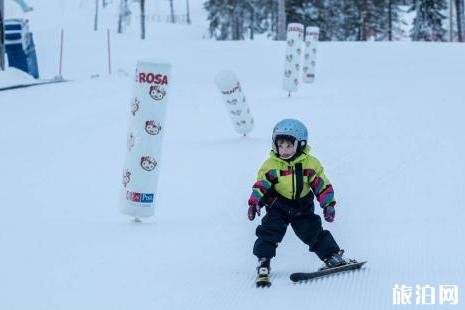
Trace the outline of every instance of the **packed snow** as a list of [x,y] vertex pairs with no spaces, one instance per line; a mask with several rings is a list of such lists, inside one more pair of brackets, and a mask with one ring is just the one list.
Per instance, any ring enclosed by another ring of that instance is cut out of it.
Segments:
[[34,83],[36,82],[33,77],[26,73],[20,70],[13,67],[7,67],[4,71],[0,71],[0,88],[4,88],[19,85],[29,84]]
[[[147,41],[141,42],[134,33],[119,35],[111,31],[113,74],[108,74],[106,54],[106,26],[93,33],[90,1],[36,1],[29,1],[34,10],[29,15],[38,53],[39,69],[44,78],[57,75],[60,29],[65,26],[64,77],[73,81],[0,92],[1,155],[0,278],[0,309],[201,309],[368,309],[415,308],[415,285],[457,285],[461,293],[465,286],[463,227],[465,192],[464,102],[463,81],[465,48],[463,44],[319,42],[315,84],[301,84],[291,98],[281,89],[285,43],[267,40],[223,42],[202,39],[202,23],[190,25],[150,24]],[[276,122],[287,117],[298,118],[308,125],[312,151],[322,162],[335,190],[337,203],[335,223],[324,223],[349,257],[369,261],[363,269],[297,285],[288,280],[291,272],[316,270],[322,264],[289,229],[272,262],[272,286],[268,289],[255,289],[256,259],[252,254],[257,219],[250,223],[247,218],[247,202],[257,171],[271,148],[271,131]],[[129,107],[133,85],[133,73],[138,59],[155,57],[169,60],[173,67],[155,216],[137,224],[118,211]],[[235,71],[255,119],[255,128],[246,138],[236,135],[214,81],[215,74],[224,69]],[[393,306],[393,289],[396,284],[412,286],[412,305]],[[51,12],[61,13],[59,23],[50,23]],[[190,1],[198,11],[202,1]],[[452,306],[440,305],[436,298],[436,310]]]

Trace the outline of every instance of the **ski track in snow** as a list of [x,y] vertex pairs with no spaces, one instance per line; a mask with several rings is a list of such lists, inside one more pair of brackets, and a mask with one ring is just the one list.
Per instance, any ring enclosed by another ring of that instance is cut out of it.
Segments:
[[[191,85],[186,80],[172,88],[205,89],[188,97],[178,93],[171,98],[160,188],[159,206],[155,218],[140,225],[130,224],[117,211],[118,186],[124,146],[127,105],[130,97],[131,81],[125,78],[114,77],[3,93],[2,97],[11,102],[1,120],[5,129],[1,135],[5,159],[2,168],[6,181],[1,198],[7,208],[3,209],[1,242],[6,252],[16,254],[2,259],[2,273],[8,286],[2,285],[2,309],[20,309],[31,305],[29,300],[19,298],[20,289],[33,293],[36,309],[76,309],[95,305],[126,309],[136,306],[169,309],[253,309],[259,307],[278,309],[283,307],[339,309],[355,307],[365,309],[388,309],[392,307],[391,291],[394,284],[463,284],[462,249],[459,245],[464,232],[458,221],[462,216],[463,187],[460,183],[464,168],[462,163],[463,147],[457,142],[463,125],[457,121],[462,108],[457,102],[461,95],[450,96],[449,113],[429,102],[427,112],[413,124],[403,120],[405,107],[389,104],[391,111],[385,115],[385,128],[369,118],[371,102],[346,110],[345,117],[338,117],[337,96],[333,105],[318,104],[324,97],[318,89],[326,89],[333,83],[322,78],[321,84],[309,86],[293,98],[278,97],[265,103],[253,100],[262,96],[260,83],[255,87],[248,86],[248,96],[257,120],[257,128],[249,139],[235,138],[221,105],[210,83]],[[327,226],[350,257],[368,260],[368,264],[361,270],[298,284],[292,284],[288,277],[291,272],[314,270],[321,264],[289,230],[272,265],[272,288],[257,290],[254,284],[256,261],[251,254],[257,222],[247,222],[245,203],[257,169],[269,147],[268,137],[273,124],[279,117],[295,115],[309,119],[314,150],[326,165],[328,174],[334,183],[339,204],[336,222]],[[226,173],[198,175],[198,165],[220,167],[224,161],[228,163]],[[309,117],[306,96],[312,97],[315,103]],[[352,122],[358,117],[364,120],[363,129]],[[356,100],[345,94],[346,105]],[[325,50],[337,56],[329,43]],[[184,188],[184,195],[177,195],[177,188]],[[357,46],[348,44],[353,51],[360,51]],[[195,183],[184,175],[196,176]],[[29,197],[19,203],[15,197]],[[10,221],[21,218],[19,226]],[[348,131],[339,131],[342,122]],[[203,94],[212,97],[202,101]]]
[[[187,36],[184,28],[159,25],[161,33],[153,31],[145,43],[126,35],[113,37],[115,72],[133,72],[137,58],[156,57],[171,60],[173,69],[156,212],[155,216],[137,225],[117,212],[126,137],[126,123],[133,83],[130,73],[105,76],[105,66],[95,52],[102,49],[103,32],[87,34],[72,6],[66,6],[70,25],[67,29],[65,74],[72,82],[0,93],[2,162],[0,246],[0,309],[89,309],[100,308],[127,309],[392,309],[393,284],[426,285],[454,284],[464,289],[463,240],[465,149],[463,142],[463,79],[465,46],[458,44],[396,43],[319,43],[316,84],[302,86],[290,99],[281,89],[284,43],[258,40],[254,42],[174,41],[169,34]],[[248,222],[246,204],[257,170],[269,151],[272,126],[284,117],[297,117],[309,125],[311,151],[321,160],[334,186],[338,203],[336,221],[323,227],[330,229],[348,257],[369,261],[362,269],[294,285],[288,278],[292,272],[315,270],[322,264],[289,229],[272,262],[272,286],[268,289],[255,289],[256,258],[251,254],[258,220]],[[257,124],[247,139],[235,135],[214,82],[214,75],[223,68],[236,71]],[[56,45],[48,23],[35,22],[36,42],[44,74],[54,71]],[[414,310],[419,305],[397,307]],[[96,71],[101,78],[88,79]]]

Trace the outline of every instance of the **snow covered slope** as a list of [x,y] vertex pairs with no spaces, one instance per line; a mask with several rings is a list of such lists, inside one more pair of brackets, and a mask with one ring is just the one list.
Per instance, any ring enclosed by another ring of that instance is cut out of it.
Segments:
[[[413,286],[413,304],[415,300],[415,285],[453,284],[464,290],[465,280],[463,237],[465,154],[463,121],[465,96],[463,90],[464,46],[457,44],[320,43],[316,84],[303,86],[291,99],[280,89],[285,44],[278,42],[225,42],[160,39],[143,42],[124,36],[114,39],[114,66],[120,73],[105,77],[105,62],[86,57],[85,50],[96,49],[90,32],[69,39],[68,62],[65,77],[75,78],[74,82],[4,92],[0,94],[1,189],[0,194],[0,309],[285,309],[392,309],[392,287],[397,283]],[[257,221],[248,222],[246,202],[258,168],[270,149],[271,130],[276,121],[286,117],[296,117],[308,124],[313,153],[321,159],[334,186],[338,203],[336,222],[324,225],[331,230],[348,256],[370,261],[363,270],[304,284],[292,284],[288,278],[290,272],[316,269],[321,264],[289,230],[272,263],[273,287],[258,291],[254,286],[256,260],[251,253]],[[137,58],[152,57],[168,59],[173,63],[172,93],[169,103],[156,216],[140,224],[131,223],[130,219],[118,213],[118,200],[125,146],[126,120],[132,88],[132,74]],[[215,73],[224,68],[236,71],[256,121],[256,128],[248,138],[238,137],[233,130],[214,82]],[[55,43],[43,36],[42,56],[51,54]],[[88,78],[94,71],[102,76],[97,79]]]

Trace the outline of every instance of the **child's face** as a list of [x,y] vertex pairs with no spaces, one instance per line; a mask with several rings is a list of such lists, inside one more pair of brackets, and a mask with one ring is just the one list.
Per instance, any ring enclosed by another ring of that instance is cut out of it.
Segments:
[[296,152],[295,146],[294,145],[291,141],[282,139],[279,139],[277,142],[279,156],[284,159],[288,159],[292,157]]

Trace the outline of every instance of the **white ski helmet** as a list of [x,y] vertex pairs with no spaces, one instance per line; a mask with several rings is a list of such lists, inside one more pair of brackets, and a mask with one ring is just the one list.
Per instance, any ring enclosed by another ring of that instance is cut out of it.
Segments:
[[306,145],[307,145],[308,133],[306,126],[298,120],[294,119],[284,119],[277,123],[273,129],[272,140],[272,148],[275,153],[279,156],[277,141],[279,138],[283,138],[289,140],[294,143],[294,147],[296,154],[294,157],[300,155]]

